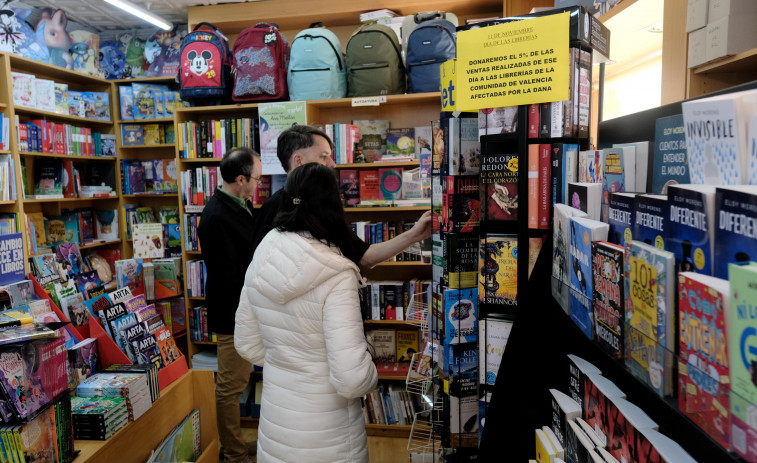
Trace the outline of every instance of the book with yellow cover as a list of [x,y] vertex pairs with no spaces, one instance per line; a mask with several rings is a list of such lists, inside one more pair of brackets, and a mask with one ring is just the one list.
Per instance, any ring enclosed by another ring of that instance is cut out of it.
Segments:
[[419,339],[419,335],[418,331],[398,331],[396,333],[396,358],[398,362],[410,362],[414,353],[418,352]]

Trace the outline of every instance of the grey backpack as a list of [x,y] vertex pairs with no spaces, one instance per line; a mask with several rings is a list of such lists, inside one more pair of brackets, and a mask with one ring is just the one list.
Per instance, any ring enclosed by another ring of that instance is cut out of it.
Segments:
[[353,34],[348,42],[346,49],[346,59],[348,90],[347,97],[370,96],[405,93],[405,71],[402,60],[399,41],[395,32],[389,26],[374,24],[366,24],[357,29]]

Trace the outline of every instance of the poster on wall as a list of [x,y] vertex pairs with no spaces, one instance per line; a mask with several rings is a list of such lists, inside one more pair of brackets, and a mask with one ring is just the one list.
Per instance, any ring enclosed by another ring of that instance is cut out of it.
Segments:
[[261,103],[258,107],[260,131],[259,130],[261,156],[263,175],[273,175],[286,174],[277,156],[277,139],[280,133],[296,124],[302,125],[307,124],[305,102],[301,101],[293,101],[291,102]]

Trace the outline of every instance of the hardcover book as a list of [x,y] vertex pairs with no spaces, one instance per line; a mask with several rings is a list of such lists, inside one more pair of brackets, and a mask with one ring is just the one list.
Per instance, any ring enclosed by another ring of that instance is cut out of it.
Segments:
[[591,262],[592,252],[591,242],[598,240],[606,240],[609,226],[604,223],[586,218],[572,217],[569,220],[569,237],[570,283],[571,287],[570,296],[570,317],[586,336],[593,340],[593,322],[592,303],[594,291]]
[[652,176],[652,186],[651,193],[658,194],[666,194],[668,186],[676,184],[690,184],[689,173],[689,165],[686,147],[686,139],[683,116],[679,114],[656,119],[655,124],[655,143]]
[[120,114],[121,120],[126,121],[134,119],[134,97],[133,90],[132,86],[121,85],[119,86]]
[[150,84],[134,83],[132,85],[134,101],[133,106],[134,119],[152,119],[156,118],[156,101],[153,88]]
[[748,262],[757,259],[757,234],[754,227],[754,218],[757,213],[757,186],[743,186],[739,187],[716,188],[715,210],[718,218],[715,224],[714,247],[714,276],[723,279],[727,279],[729,264]]
[[[0,384],[6,397],[5,404],[12,411],[12,415],[20,419],[24,419],[30,416],[51,400],[44,390],[37,374],[33,369],[35,365],[30,365],[24,356],[25,346],[19,344],[14,346],[5,346],[0,353]],[[0,332],[2,334],[19,330],[26,327],[32,327],[36,325],[23,325]],[[3,416],[4,421],[12,421]]]
[[594,282],[593,301],[594,325],[598,344],[612,357],[619,360],[624,358],[625,306],[625,283],[623,279],[624,269],[624,247],[602,241],[592,241],[592,270]]
[[715,215],[715,186],[707,185],[694,185],[681,184],[668,186],[669,220],[665,235],[666,248],[675,254],[676,261],[676,271],[681,272],[695,272],[709,275],[713,274],[713,260]]
[[753,416],[757,411],[757,386],[752,378],[757,362],[746,349],[752,350],[745,344],[745,340],[750,339],[757,328],[757,282],[757,265],[753,262],[746,264],[729,264],[730,302],[730,309],[727,313],[727,349],[731,356],[730,368],[731,404],[730,409],[732,430],[731,443],[734,450],[749,461],[757,461],[757,428],[754,424]]
[[662,250],[666,249],[665,237],[669,219],[669,208],[668,197],[664,195],[659,195],[646,194],[635,196],[635,221],[633,231],[633,239],[656,247]]
[[143,135],[142,125],[138,124],[123,124],[121,126],[122,144],[125,146],[140,146],[144,144]]
[[13,91],[12,92],[14,105],[30,108],[34,108],[36,101],[34,80],[36,79],[34,75],[17,72],[11,72],[12,84]]
[[[678,397],[679,409],[688,416],[723,447],[728,448],[730,443],[731,429],[720,424],[729,422],[730,371],[729,367],[731,363],[728,348],[729,333],[727,327],[729,313],[730,288],[729,281],[691,272],[682,272],[678,274],[679,314],[679,332]],[[705,326],[707,335],[702,336],[702,330]]]
[[482,303],[503,306],[517,306],[518,290],[518,276],[517,272],[518,264],[518,240],[516,235],[496,234],[486,234],[481,240],[479,251],[479,270],[478,295]]
[[55,104],[55,82],[47,79],[35,78],[34,83],[35,87],[34,91],[36,100],[35,107],[41,111],[55,112],[56,107]]
[[633,374],[646,383],[660,396],[667,396],[673,393],[673,352],[675,348],[674,330],[675,298],[675,260],[673,254],[642,242],[634,240],[626,245],[624,278],[626,283],[625,292],[628,296],[626,301],[625,316],[628,329],[626,336],[626,364]]
[[[484,220],[518,220],[518,154],[510,154],[491,153],[487,151],[481,157],[480,180],[481,200],[484,210]],[[486,144],[485,149],[494,146]]]
[[63,177],[62,163],[60,159],[49,159],[45,158],[40,160],[36,170],[34,189],[34,194],[37,195],[63,195]]
[[59,114],[68,114],[68,85],[61,83],[54,83],[55,101],[55,107],[54,111]]

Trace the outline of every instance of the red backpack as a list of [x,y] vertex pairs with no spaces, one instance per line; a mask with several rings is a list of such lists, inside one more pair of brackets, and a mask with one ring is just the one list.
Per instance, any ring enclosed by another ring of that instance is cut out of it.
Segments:
[[244,29],[234,42],[232,54],[233,64],[234,85],[232,95],[232,99],[237,102],[241,102],[288,99],[287,76],[290,48],[288,41],[280,32],[276,24],[266,23],[259,23],[251,27]]

